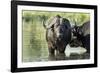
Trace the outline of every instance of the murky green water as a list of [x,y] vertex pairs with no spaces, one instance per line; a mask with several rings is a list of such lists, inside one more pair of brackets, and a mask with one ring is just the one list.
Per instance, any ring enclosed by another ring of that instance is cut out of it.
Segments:
[[44,28],[39,26],[40,25],[36,25],[34,24],[33,26],[33,24],[29,22],[30,23],[24,23],[23,21],[23,55],[22,53],[23,57],[22,55],[23,59],[21,59],[25,62],[40,61],[45,60],[47,59],[43,59],[48,57],[48,52],[47,45],[45,37],[45,29]]

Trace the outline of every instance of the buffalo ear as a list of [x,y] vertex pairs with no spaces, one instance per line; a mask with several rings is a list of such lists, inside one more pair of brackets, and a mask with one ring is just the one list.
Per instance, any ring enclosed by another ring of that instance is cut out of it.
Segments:
[[70,21],[68,19],[64,18],[63,19],[63,24],[67,25],[66,26],[66,28],[71,28]]

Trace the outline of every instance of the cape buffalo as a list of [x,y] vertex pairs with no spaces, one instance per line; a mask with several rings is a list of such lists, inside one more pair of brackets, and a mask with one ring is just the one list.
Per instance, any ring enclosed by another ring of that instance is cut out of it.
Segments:
[[49,54],[50,55],[55,55],[56,53],[61,54],[63,54],[65,51],[66,45],[70,42],[71,38],[71,26],[69,20],[65,18],[60,17],[62,16],[57,15],[56,16],[52,18],[50,22],[48,24],[44,24],[43,22],[43,26],[45,27],[46,31],[46,39],[48,44]]
[[78,41],[81,41],[82,45],[82,47],[86,48],[87,49],[87,53],[90,53],[90,21],[85,22],[82,26],[76,26],[76,24],[72,30],[74,36],[76,36]]

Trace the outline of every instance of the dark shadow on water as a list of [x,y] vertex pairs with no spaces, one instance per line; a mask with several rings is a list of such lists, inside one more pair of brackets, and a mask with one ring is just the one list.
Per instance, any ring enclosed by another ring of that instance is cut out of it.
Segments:
[[48,60],[51,61],[55,61],[56,59],[55,55],[49,55]]
[[80,54],[72,53],[69,58],[70,60],[74,60],[85,59],[90,59],[90,54],[88,53]]
[[88,53],[81,54],[73,53],[69,55],[71,56],[68,57],[64,54],[59,54],[55,56],[49,56],[48,60],[50,61],[54,61],[65,60],[77,60],[81,59],[79,60],[84,59],[90,59],[90,54]]
[[65,53],[60,53],[62,54],[57,54],[56,56],[56,60],[66,60],[67,59]]
[[51,54],[48,58],[49,61],[54,61],[61,60],[65,60],[66,58],[66,56],[63,52],[62,54],[52,55]]

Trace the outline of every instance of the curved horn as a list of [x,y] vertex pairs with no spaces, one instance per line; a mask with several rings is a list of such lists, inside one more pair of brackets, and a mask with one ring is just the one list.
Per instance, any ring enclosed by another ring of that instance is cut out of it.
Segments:
[[43,26],[47,29],[51,28],[55,23],[59,23],[56,21],[60,21],[60,16],[56,16],[54,17],[49,19],[48,23],[45,24],[43,20]]
[[51,18],[51,19],[47,28],[51,28],[54,24],[60,24],[60,19],[62,18],[58,15],[54,16],[56,17]]
[[50,23],[46,23],[45,19],[44,21],[43,19],[43,26],[45,29],[49,29],[51,27]]
[[47,29],[51,28],[54,23],[54,18],[50,18],[46,23],[44,19],[43,21],[43,25],[45,29]]
[[44,18],[42,23],[44,28],[46,28],[45,22]]

